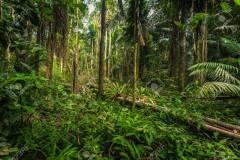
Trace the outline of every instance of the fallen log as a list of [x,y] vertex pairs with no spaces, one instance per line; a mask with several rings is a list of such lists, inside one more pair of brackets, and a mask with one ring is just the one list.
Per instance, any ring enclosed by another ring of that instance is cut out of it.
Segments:
[[[167,112],[171,111],[169,109],[165,107],[161,107],[157,105],[148,103],[146,102],[136,101],[135,103],[137,107],[148,107],[155,111],[162,111]],[[121,103],[131,105],[133,104],[133,100],[130,99],[132,98],[126,97],[116,97],[116,101],[117,100]]]
[[[203,117],[203,122],[202,126],[206,129],[210,131],[218,132],[230,137],[240,139],[240,126],[238,126],[230,124],[213,119],[206,117],[204,119]],[[136,106],[139,107],[147,107],[153,110],[154,111],[158,111],[163,112],[170,113],[171,110],[170,109],[165,107],[161,107],[155,104],[153,104],[146,102],[141,102],[139,99],[136,103]],[[123,96],[119,96],[114,98],[120,102],[120,103],[132,105],[133,103],[133,101],[131,97],[126,96],[122,97]],[[197,124],[197,122],[194,122],[192,119],[185,123],[187,123],[191,125]]]
[[230,124],[220,121],[206,117],[205,116],[204,121],[209,123],[216,124],[225,128],[227,128],[231,130],[235,130],[239,131],[240,134],[240,126]]
[[216,126],[212,126],[211,124],[203,124],[205,128],[211,131],[218,132],[223,134],[227,136],[235,138],[240,139],[240,134],[237,134],[231,131],[220,128]]

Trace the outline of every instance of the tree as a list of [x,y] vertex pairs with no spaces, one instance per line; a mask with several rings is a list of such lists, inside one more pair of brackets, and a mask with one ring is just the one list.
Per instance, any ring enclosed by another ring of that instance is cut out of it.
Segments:
[[101,18],[101,37],[100,41],[99,58],[99,69],[98,90],[98,94],[99,96],[103,96],[104,92],[104,75],[105,70],[104,59],[105,44],[106,28],[106,1],[104,0],[102,0]]
[[179,31],[179,29],[177,25],[175,23],[180,21],[179,12],[179,1],[173,2],[172,0],[172,18],[171,23],[172,27],[171,36],[169,58],[169,76],[175,80],[176,80],[177,76],[177,58],[179,53],[178,45],[176,45],[178,41]]
[[186,83],[186,71],[187,65],[186,61],[187,61],[186,39],[187,33],[186,26],[187,20],[189,16],[189,12],[191,8],[191,1],[187,0],[181,1],[177,0],[177,1],[173,0],[172,2],[174,7],[174,11],[172,23],[173,27],[172,26],[171,43],[171,47],[169,57],[169,62],[170,76],[176,81],[179,92],[184,90]]
[[[194,60],[194,64],[202,63],[207,61],[208,53],[208,42],[207,44],[208,36],[208,27],[206,15],[208,10],[208,1],[198,0],[193,4],[193,12],[195,12],[196,13],[195,18],[201,19],[200,20],[200,21],[194,29],[193,34],[193,40]],[[203,83],[204,79],[204,76],[201,74],[198,75],[194,78],[201,83]]]
[[0,22],[3,18],[3,2],[4,1],[0,0]]

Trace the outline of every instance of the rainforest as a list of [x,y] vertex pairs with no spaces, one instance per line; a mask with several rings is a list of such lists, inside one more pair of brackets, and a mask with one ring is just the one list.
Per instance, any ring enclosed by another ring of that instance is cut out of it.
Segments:
[[240,160],[240,0],[0,0],[0,160]]

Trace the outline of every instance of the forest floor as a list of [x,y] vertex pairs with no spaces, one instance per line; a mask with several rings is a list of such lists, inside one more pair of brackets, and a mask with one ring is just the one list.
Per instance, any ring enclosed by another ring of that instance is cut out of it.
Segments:
[[[155,104],[160,107],[168,108],[169,112],[153,110],[147,107],[137,108],[132,109],[130,104],[120,104],[116,99],[116,95],[121,87],[112,85],[106,89],[106,98],[103,100],[97,99],[94,90],[81,91],[81,94],[71,94],[62,86],[55,86],[47,92],[45,88],[40,87],[45,93],[39,92],[39,96],[33,100],[32,105],[36,107],[33,110],[22,105],[24,111],[21,116],[22,124],[18,126],[18,132],[13,128],[5,130],[9,143],[17,145],[20,151],[14,154],[24,160],[33,159],[39,160],[46,159],[54,160],[79,159],[145,159],[152,160],[159,159],[222,159],[237,160],[240,156],[240,141],[223,135],[216,132],[212,132],[205,130],[201,127],[202,117],[206,116],[233,124],[240,125],[239,114],[239,103],[235,100],[221,101],[204,101],[196,99],[186,99],[178,95],[159,96],[145,88],[140,88],[138,93],[144,100]],[[189,125],[188,119],[192,119],[200,123]],[[16,111],[11,110],[11,114]],[[20,146],[28,147],[26,149]],[[1,137],[5,133],[1,133]]]

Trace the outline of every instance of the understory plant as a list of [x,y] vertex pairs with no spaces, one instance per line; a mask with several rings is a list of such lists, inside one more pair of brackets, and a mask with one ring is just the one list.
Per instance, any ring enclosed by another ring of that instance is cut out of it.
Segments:
[[191,76],[201,75],[201,74],[205,76],[205,81],[203,85],[202,85],[198,94],[202,97],[210,96],[215,97],[223,95],[238,96],[240,96],[240,82],[239,78],[240,72],[239,68],[236,67],[231,65],[221,63],[211,62],[208,62],[204,63],[200,63],[193,66],[188,69],[191,71]]

